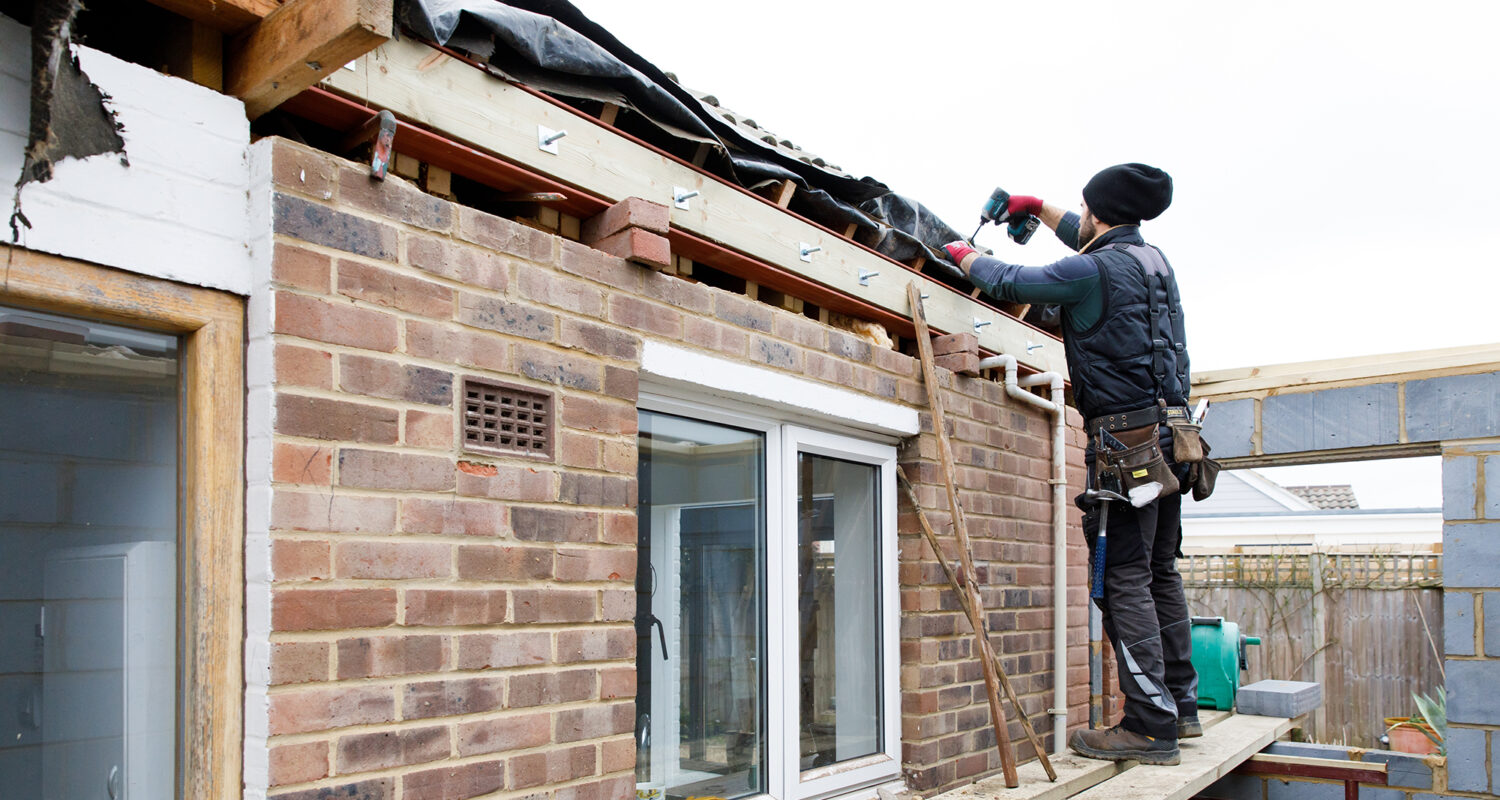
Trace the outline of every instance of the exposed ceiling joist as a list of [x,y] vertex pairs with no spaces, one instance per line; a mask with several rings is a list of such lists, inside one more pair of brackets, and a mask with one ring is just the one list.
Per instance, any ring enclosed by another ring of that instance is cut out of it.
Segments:
[[253,120],[391,38],[394,0],[289,0],[235,40],[227,57],[225,91],[245,101],[247,115]]
[[185,17],[229,34],[239,33],[251,27],[282,5],[281,0],[149,0],[154,4]]

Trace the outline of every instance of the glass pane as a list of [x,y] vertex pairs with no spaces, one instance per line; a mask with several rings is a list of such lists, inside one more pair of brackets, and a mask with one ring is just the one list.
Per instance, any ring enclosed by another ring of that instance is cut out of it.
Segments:
[[28,800],[106,800],[110,798],[171,798],[174,754],[178,408],[178,347],[174,337],[0,306],[0,638],[0,775],[0,795]]
[[766,792],[765,639],[765,439],[762,433],[642,411],[639,440],[639,539],[637,631],[638,655],[637,779],[639,796],[731,798]]
[[805,770],[882,752],[880,596],[879,583],[878,468],[805,453],[798,456],[798,582],[801,768]]

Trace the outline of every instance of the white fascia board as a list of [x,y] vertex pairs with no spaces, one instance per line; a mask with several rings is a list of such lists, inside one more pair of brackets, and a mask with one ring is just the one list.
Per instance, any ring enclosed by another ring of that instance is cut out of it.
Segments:
[[641,370],[645,384],[689,387],[695,392],[791,413],[796,416],[819,419],[840,425],[897,437],[915,436],[920,430],[918,414],[915,409],[764,368],[709,355],[703,352],[647,339],[643,346]]
[[1183,517],[1184,544],[1195,544],[1205,538],[1229,537],[1239,539],[1254,537],[1317,537],[1336,536],[1342,538],[1365,536],[1383,539],[1406,536],[1417,537],[1441,535],[1443,520],[1441,512],[1396,513],[1327,514],[1305,515],[1300,514],[1214,517]]

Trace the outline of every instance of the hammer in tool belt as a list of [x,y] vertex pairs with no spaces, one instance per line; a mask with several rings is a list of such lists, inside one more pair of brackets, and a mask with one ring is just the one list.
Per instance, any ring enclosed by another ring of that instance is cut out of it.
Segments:
[[1130,502],[1123,493],[1117,466],[1106,466],[1101,463],[1103,451],[1118,451],[1126,449],[1124,444],[1108,432],[1100,428],[1097,452],[1102,455],[1096,462],[1096,487],[1087,489],[1084,494],[1085,503],[1098,503],[1100,516],[1099,527],[1094,546],[1094,558],[1092,568],[1090,593],[1091,599],[1104,599],[1104,573],[1107,550],[1107,532],[1110,504],[1115,501]]

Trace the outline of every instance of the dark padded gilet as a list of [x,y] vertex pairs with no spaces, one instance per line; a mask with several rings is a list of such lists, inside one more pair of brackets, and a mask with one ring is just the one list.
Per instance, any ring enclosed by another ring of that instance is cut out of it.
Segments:
[[1069,332],[1064,341],[1076,405],[1086,419],[1149,407],[1162,398],[1170,405],[1187,405],[1189,392],[1189,366],[1182,308],[1173,270],[1159,250],[1149,245],[1113,244],[1091,254],[1098,261],[1105,290],[1103,315],[1092,328],[1081,333]]

